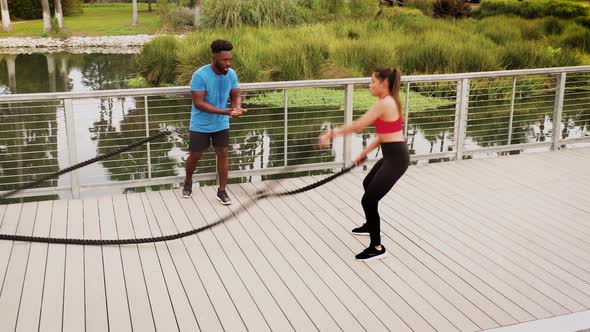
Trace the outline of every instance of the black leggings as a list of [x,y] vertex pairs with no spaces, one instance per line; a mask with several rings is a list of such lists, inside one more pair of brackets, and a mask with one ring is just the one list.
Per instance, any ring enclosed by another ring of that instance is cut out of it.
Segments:
[[367,226],[370,234],[371,246],[377,246],[381,244],[380,233],[380,217],[378,211],[378,203],[390,190],[406,171],[409,165],[410,158],[406,142],[389,142],[381,144],[383,154],[383,158],[378,161],[364,179],[363,184],[365,191],[361,201],[365,213]]

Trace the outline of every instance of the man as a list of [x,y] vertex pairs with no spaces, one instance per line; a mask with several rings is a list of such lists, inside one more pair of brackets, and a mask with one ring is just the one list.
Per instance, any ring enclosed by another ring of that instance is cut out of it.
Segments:
[[[224,206],[232,203],[225,189],[227,183],[228,173],[229,118],[242,116],[247,110],[241,108],[241,99],[237,75],[231,67],[233,46],[229,41],[221,40],[216,40],[211,44],[212,56],[212,63],[204,66],[194,72],[190,84],[193,103],[189,128],[190,132],[189,155],[185,165],[186,175],[182,193],[183,197],[188,198],[192,196],[192,176],[199,160],[204,152],[209,148],[211,141],[214,147],[217,159],[217,169],[219,180],[219,188],[217,194],[217,198]],[[231,108],[227,108],[227,102],[231,95]]]

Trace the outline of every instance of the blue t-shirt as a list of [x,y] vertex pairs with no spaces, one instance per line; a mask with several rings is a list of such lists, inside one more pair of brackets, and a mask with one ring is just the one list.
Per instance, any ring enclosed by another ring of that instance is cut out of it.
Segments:
[[[192,91],[206,91],[206,95],[204,101],[215,107],[222,109],[227,109],[231,89],[239,88],[237,75],[231,67],[226,75],[218,75],[213,71],[211,63],[200,68],[193,73],[190,85]],[[229,128],[229,115],[208,113],[197,109],[193,102],[189,130],[208,133],[224,130]]]

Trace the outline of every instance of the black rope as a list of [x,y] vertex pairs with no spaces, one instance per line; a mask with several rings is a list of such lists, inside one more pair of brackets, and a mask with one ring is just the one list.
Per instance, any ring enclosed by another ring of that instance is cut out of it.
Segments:
[[224,217],[213,223],[185,232],[174,234],[154,237],[127,239],[82,239],[60,238],[37,237],[20,235],[0,234],[0,240],[31,242],[57,244],[84,245],[92,246],[115,245],[142,244],[169,241],[178,239],[193,235],[225,222],[233,216],[236,216],[244,211],[258,200],[271,197],[292,195],[304,192],[316,188],[341,176],[352,170],[357,166],[353,164],[326,178],[301,188],[284,192],[274,193],[270,193],[266,190],[258,191],[253,199],[232,214]]
[[81,168],[102,160],[110,158],[114,156],[132,149],[157,139],[172,134],[167,129],[156,134],[139,141],[133,143],[129,145],[100,156],[87,160],[54,173],[46,175],[38,180],[28,183],[4,194],[0,195],[0,200],[7,198],[21,191],[32,188],[46,181],[75,170]]

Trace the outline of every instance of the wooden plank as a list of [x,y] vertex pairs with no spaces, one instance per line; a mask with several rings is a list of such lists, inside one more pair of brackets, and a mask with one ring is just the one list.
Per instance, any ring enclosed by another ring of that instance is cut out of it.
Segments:
[[[483,281],[482,286],[488,285],[503,295],[497,299],[507,296],[512,301],[516,301],[512,308],[514,313],[518,319],[523,321],[530,320],[531,315],[522,309],[525,304],[529,304],[540,311],[538,314],[549,316],[550,314],[528,299],[514,291],[514,289],[501,279],[492,274],[478,263],[478,261],[470,259],[464,255],[464,251],[456,249],[445,239],[439,238],[440,232],[432,230],[429,223],[425,222],[425,216],[417,215],[415,211],[410,210],[402,204],[396,204],[392,207],[384,201],[380,205],[380,210],[383,216],[387,216],[390,218],[383,218],[384,223],[397,228],[405,228],[414,233],[417,237],[416,241],[423,247],[431,245],[435,248],[432,252],[436,253],[439,260],[450,261],[460,266],[465,270],[471,272],[463,277],[471,279],[474,283],[478,280],[470,277],[470,273]],[[347,194],[353,192],[361,190],[357,180],[351,183],[346,179],[334,181],[341,188],[342,192]],[[396,220],[398,224],[391,224],[391,219]],[[506,305],[510,305],[510,302],[505,302]],[[442,252],[442,256],[437,254]]]
[[281,248],[277,247],[279,239],[283,237],[276,234],[276,230],[270,230],[271,234],[267,233],[267,228],[259,226],[268,224],[270,222],[261,210],[257,206],[253,205],[247,210],[253,222],[246,222],[242,223],[246,231],[258,245],[260,249],[264,254],[266,258],[276,271],[300,304],[314,324],[316,329],[323,330],[340,330],[341,328],[327,310],[306,282],[307,278],[299,273],[298,266],[303,262],[295,256],[291,247],[287,247],[281,241]]
[[[17,234],[18,222],[21,214],[22,204],[12,204],[7,206],[2,222],[0,225],[0,231],[4,234]],[[14,241],[0,241],[0,291],[4,282],[11,255],[14,245]]]
[[[27,265],[27,270],[25,278],[17,322],[15,331],[19,332],[36,331],[39,329],[39,325],[41,310],[41,303],[43,292],[43,285],[47,259],[48,248],[48,244],[40,243],[32,243],[29,256],[29,261]],[[50,233],[51,225],[51,220],[53,205],[53,201],[44,201],[38,203],[37,211],[33,236],[48,237]]]
[[[382,299],[404,322],[408,326],[415,331],[433,331],[434,327],[411,306],[390,286],[390,282],[379,277],[381,270],[366,264],[357,264],[355,267],[356,273],[366,282],[368,286],[376,291]],[[286,197],[276,198],[273,202],[284,216],[292,214],[298,216],[299,219],[309,227],[344,259],[352,261],[356,250],[348,247],[348,243],[344,243],[329,230],[294,197]],[[268,184],[276,184],[276,182],[272,181]],[[277,191],[282,191],[279,185]],[[362,249],[357,246],[358,250]]]
[[[387,247],[392,254],[385,262],[391,266],[399,275],[423,293],[430,288],[429,303],[435,303],[440,312],[447,317],[455,317],[450,320],[461,330],[473,330],[494,328],[500,325],[492,319],[465,297],[463,292],[457,290],[441,276],[434,272],[429,266],[424,264],[414,257],[414,253],[392,241],[392,245]],[[351,214],[332,207],[331,202],[339,198],[321,187],[309,192],[310,199],[319,202],[326,200],[331,204],[322,204],[326,211],[336,219],[343,228],[345,234],[356,226],[355,220],[363,220],[364,216],[358,212],[354,218],[350,218],[356,213]],[[303,186],[311,184],[318,179],[310,177],[305,177],[292,180],[296,185]],[[387,233],[384,237],[391,237]]]
[[[155,331],[155,326],[141,263],[140,258],[138,245],[124,245],[120,247],[121,257],[128,299],[131,322],[134,331]],[[124,239],[131,239],[135,238],[128,205],[126,195],[117,195],[113,197],[113,205],[118,233],[118,237]]]
[[[497,225],[504,227],[520,235],[526,243],[531,243],[535,244],[539,247],[550,249],[553,253],[552,255],[558,255],[564,260],[576,265],[585,270],[581,275],[587,274],[589,270],[585,265],[581,253],[572,251],[572,248],[565,248],[566,244],[561,244],[557,243],[554,237],[554,232],[543,230],[528,221],[531,218],[523,214],[522,207],[515,205],[510,205],[503,196],[507,195],[494,195],[495,199],[500,201],[491,206],[486,200],[481,199],[474,201],[473,197],[466,197],[464,198],[479,206],[484,206],[489,205],[488,209],[498,215],[495,221]],[[457,179],[457,183],[464,180]],[[464,169],[463,172],[469,172]]]
[[[108,325],[107,302],[105,284],[103,253],[102,247],[94,246],[84,246],[85,298],[86,325],[87,331],[108,331]],[[83,202],[84,226],[84,239],[101,239],[101,223],[99,217],[98,199],[85,199]]]
[[[379,261],[365,263],[379,275],[380,277],[389,282],[391,288],[396,292],[422,316],[433,326],[446,331],[459,331],[458,327],[451,322],[452,317],[446,317],[433,305],[416,289],[412,287],[411,283],[403,278],[399,271],[393,269],[387,264],[386,260],[377,260]],[[332,233],[336,234],[340,233],[349,236],[349,230],[345,230],[333,222],[337,220],[325,211],[323,205],[321,206],[308,197],[307,193],[293,196],[300,204],[311,212],[317,220],[329,228]],[[356,238],[349,237],[353,240],[347,243],[351,251],[357,253],[366,248],[367,244],[363,244]],[[299,187],[294,185],[291,180],[281,181],[281,184],[285,190],[293,190]]]
[[[258,201],[257,205],[262,209],[267,217],[307,260],[315,271],[322,274],[323,280],[330,280],[329,286],[333,287],[335,293],[359,321],[362,327],[370,331],[374,331],[386,329],[390,330],[403,331],[410,329],[397,315],[355,272],[352,266],[348,265],[341,257],[310,229],[305,227],[304,223],[294,218],[294,214],[282,215],[276,207],[276,199]],[[236,197],[243,196],[246,192],[252,199],[257,188],[249,184],[244,184],[240,186],[229,186]],[[257,184],[262,189],[264,184]]]
[[[494,261],[497,256],[486,248],[469,237],[462,231],[458,229],[450,227],[445,223],[440,221],[448,220],[438,211],[428,211],[420,209],[420,205],[415,203],[406,197],[402,191],[399,195],[392,195],[386,196],[381,202],[387,204],[391,199],[394,203],[392,205],[408,210],[409,213],[416,214],[422,219],[422,223],[433,230],[442,239],[449,244],[468,255],[489,273],[506,282],[512,287],[520,292],[523,300],[528,299],[528,307],[536,311],[538,315],[544,315],[549,316],[554,313],[567,312],[563,307],[524,281],[507,268],[501,263]],[[349,185],[357,186],[360,191],[361,187],[357,180],[349,183]]]
[[[501,325],[510,325],[518,321],[510,315],[511,310],[515,307],[513,303],[508,301],[499,293],[469,272],[450,260],[446,261],[439,258],[439,252],[427,244],[421,243],[421,238],[387,215],[388,222],[382,222],[382,231],[384,236],[391,239],[394,243],[399,245],[402,249],[393,250],[395,256],[406,251],[428,267],[455,288],[475,305]],[[342,211],[350,217],[356,214],[362,221],[364,217],[358,198],[347,194],[337,185],[333,183],[328,183],[317,190],[326,190],[325,197],[336,198],[340,200],[349,207]],[[502,309],[502,302],[507,302],[506,309]],[[474,321],[479,322],[481,318],[475,318]],[[319,181],[319,176],[313,178]],[[485,320],[479,324],[485,325]],[[531,318],[533,316],[525,316]]]
[[[273,266],[264,255],[259,243],[262,239],[253,238],[243,225],[252,223],[254,222],[248,211],[236,214],[242,207],[239,197],[235,196],[235,202],[230,207],[234,213],[237,220],[228,221],[223,225],[217,226],[217,228],[225,227],[240,244],[248,261],[252,264],[258,275],[267,287],[273,299],[276,303],[275,311],[279,309],[281,313],[274,314],[271,308],[270,318],[267,313],[265,316],[269,325],[272,330],[298,330],[307,331],[316,330],[316,328],[282,278]],[[180,202],[184,210],[187,217],[194,228],[201,227],[207,224],[193,200],[186,200],[182,199]],[[264,303],[263,307],[273,304]],[[267,299],[262,301],[272,301],[266,297]],[[258,296],[265,297],[264,293]],[[205,234],[199,233],[199,237]]]
[[[124,272],[122,265],[121,253],[120,246],[102,246],[103,256],[106,295],[109,329],[113,331],[131,331],[132,329],[127,291]],[[98,201],[98,209],[100,217],[100,229],[102,238],[109,239],[119,239],[116,224],[112,197],[101,197]]]
[[[30,242],[14,242],[12,248],[5,276],[0,291],[0,317],[3,327],[12,331],[16,328],[18,314],[26,271],[28,264],[30,249]],[[37,209],[37,203],[24,203],[17,222],[16,234],[25,235],[32,235],[34,228],[35,220]]]
[[[139,254],[148,293],[149,302],[152,313],[152,319],[156,331],[179,331],[173,307],[168,290],[168,286],[159,261],[158,246],[161,250],[166,251],[165,245],[161,243],[159,244],[144,244],[139,247]],[[135,237],[140,238],[152,237],[152,234],[147,217],[149,206],[145,207],[140,194],[128,194],[126,197],[129,209]]]
[[[41,313],[39,331],[61,331],[63,319],[63,300],[64,284],[65,268],[66,246],[59,244],[49,244],[43,289]],[[66,237],[67,231],[68,201],[54,201],[51,220],[51,224],[50,237],[62,238]]]
[[[452,221],[456,222],[458,226],[464,229],[471,228],[482,233],[485,237],[482,241],[495,251],[499,253],[503,253],[506,258],[529,271],[571,298],[575,300],[574,302],[567,299],[562,303],[571,311],[577,311],[585,308],[580,304],[586,302],[590,303],[590,297],[584,294],[577,289],[562,280],[572,280],[572,275],[552,264],[543,264],[547,261],[542,257],[524,247],[520,247],[520,241],[509,241],[499,232],[494,227],[490,227],[489,220],[485,220],[479,216],[472,213],[468,210],[455,205],[451,200],[443,200],[439,201],[437,197],[430,195],[428,191],[420,192],[419,186],[413,185],[404,186],[400,184],[400,191],[410,192],[416,197],[421,197],[424,201],[416,203],[428,204],[452,216]],[[467,222],[462,222],[465,218],[469,218]],[[574,284],[577,279],[573,278]]]
[[500,279],[509,282],[510,285],[544,309],[539,311],[541,315],[545,310],[553,314],[558,314],[567,313],[566,309],[558,303],[528,283],[526,279],[522,277],[523,270],[514,271],[511,268],[515,266],[507,266],[508,263],[495,253],[465,234],[465,231],[449,225],[445,222],[450,219],[439,211],[428,211],[420,209],[420,205],[415,203],[400,191],[398,195],[385,196],[384,202],[391,200],[395,201],[395,206],[403,206],[409,208],[413,212],[419,214],[423,220],[436,230],[444,238],[463,252],[469,254],[481,265]]
[[[85,303],[84,270],[84,247],[75,245],[66,245],[66,254],[63,302],[63,331],[73,331],[72,332],[85,330],[85,316],[86,318]],[[70,200],[68,203],[67,226],[67,238],[83,238],[84,233],[83,226],[83,208],[81,200]]]
[[[209,297],[211,303],[201,303],[206,308],[197,311],[206,314],[209,309],[214,315],[208,318],[215,318],[215,309],[220,317],[235,313],[224,313],[224,302],[240,310],[239,304],[232,300],[229,293],[230,289],[223,283],[224,275],[220,270],[216,269],[214,261],[220,258],[208,257],[208,252],[212,250],[223,252],[211,231],[207,230],[184,240],[187,249],[201,277],[203,290]],[[206,222],[192,200],[181,198],[178,191],[172,192],[162,192],[162,196],[179,231],[193,229],[204,226]],[[255,300],[254,305],[250,302],[251,309],[255,314],[248,318],[249,313],[243,311],[235,312],[241,316],[246,327],[256,330],[269,330],[267,317],[261,315],[260,310],[264,304]],[[271,318],[278,330],[293,330],[290,326],[279,309],[275,305],[271,310],[275,317]],[[252,284],[252,289],[248,289],[249,294],[241,294],[249,298],[255,294],[264,299],[268,299],[268,291],[259,287],[260,283]],[[239,269],[241,275],[251,273],[253,269],[247,270],[243,265],[244,269]],[[207,323],[207,325],[215,324],[214,328],[221,328],[220,322],[216,321]],[[225,252],[231,251],[231,243],[225,246]],[[198,320],[206,323],[205,316]],[[243,262],[247,262],[246,257],[241,257]],[[211,330],[205,325],[202,330]],[[259,321],[253,322],[254,317]],[[240,282],[234,278],[233,282]],[[211,284],[205,280],[212,280]],[[200,259],[204,261],[197,263]],[[220,318],[222,324],[224,319]]]
[[[167,282],[171,300],[174,308],[177,323],[179,327],[180,331],[197,331],[200,329],[196,318],[194,310],[187,296],[187,281],[182,278],[184,269],[189,269],[190,261],[187,256],[186,251],[181,241],[171,241],[162,244],[162,248],[158,248],[158,252],[160,259],[161,268],[165,276]],[[153,235],[157,236],[161,234],[173,234],[177,231],[171,226],[168,212],[163,204],[161,197],[158,193],[151,192],[142,195],[144,206],[148,211],[148,219]]]

